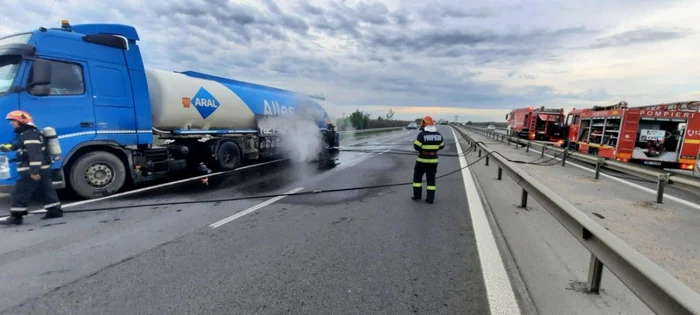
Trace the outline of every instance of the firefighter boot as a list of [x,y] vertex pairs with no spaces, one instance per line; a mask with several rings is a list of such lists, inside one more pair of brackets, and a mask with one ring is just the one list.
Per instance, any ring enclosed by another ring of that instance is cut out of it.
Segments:
[[21,215],[17,215],[13,214],[5,220],[4,221],[0,221],[0,225],[21,225],[23,222],[23,216]]
[[49,208],[43,217],[40,218],[43,220],[57,218],[63,217],[63,212],[60,207],[61,206],[57,206],[55,207]]
[[435,197],[435,193],[436,191],[434,187],[428,186],[427,194],[426,198],[426,202],[433,204]]
[[420,183],[413,183],[413,191],[412,200],[418,201],[422,199],[422,184]]

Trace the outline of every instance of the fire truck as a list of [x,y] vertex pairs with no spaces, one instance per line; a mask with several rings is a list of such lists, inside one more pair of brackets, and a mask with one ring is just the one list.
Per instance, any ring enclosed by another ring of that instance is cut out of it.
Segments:
[[700,102],[696,101],[633,107],[629,107],[625,101],[609,106],[598,106],[587,109],[575,109],[568,113],[565,123],[565,132],[570,148],[583,152],[621,161],[646,165],[661,168],[693,170],[696,166],[700,145]]
[[564,115],[563,108],[557,109],[541,107],[540,108],[528,107],[512,110],[505,118],[508,122],[507,130],[508,134],[531,140],[558,141],[564,139],[564,136],[562,127]]

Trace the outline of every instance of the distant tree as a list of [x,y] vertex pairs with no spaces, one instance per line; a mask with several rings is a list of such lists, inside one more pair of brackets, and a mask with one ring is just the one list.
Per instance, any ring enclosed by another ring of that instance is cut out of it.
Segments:
[[353,128],[358,129],[366,129],[370,119],[370,114],[366,113],[363,112],[358,109],[356,109],[356,111],[350,114],[349,117],[350,122]]
[[390,108],[387,113],[386,115],[386,119],[388,120],[392,120],[394,115],[394,113],[393,109]]
[[472,121],[466,121],[468,122],[465,124],[470,125],[472,124]]

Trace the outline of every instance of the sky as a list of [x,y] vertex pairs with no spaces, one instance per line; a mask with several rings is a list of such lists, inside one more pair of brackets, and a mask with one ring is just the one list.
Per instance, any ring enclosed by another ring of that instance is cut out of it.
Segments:
[[312,94],[323,94],[331,105],[329,111],[338,117],[358,109],[375,117],[386,114],[390,107],[395,113],[394,118],[411,120],[426,115],[439,119],[466,121],[502,121],[511,109],[532,106],[541,106],[568,109],[628,102],[631,106],[700,100],[700,28],[697,15],[700,10],[700,1],[650,0],[523,1],[503,0],[485,2],[462,0],[423,1],[419,0],[349,1],[240,0],[96,1],[60,0],[2,0],[3,18],[0,24],[0,36],[40,27],[59,27],[62,18],[74,23],[113,23],[135,25],[141,39],[140,45],[147,67],[177,71],[192,70]]

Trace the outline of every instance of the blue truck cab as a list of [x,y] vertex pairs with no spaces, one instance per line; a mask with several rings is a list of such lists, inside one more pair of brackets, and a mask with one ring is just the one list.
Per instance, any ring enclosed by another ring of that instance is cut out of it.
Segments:
[[[163,177],[170,173],[197,168],[202,163],[217,171],[232,170],[247,158],[253,159],[266,154],[259,143],[271,142],[257,130],[239,132],[228,131],[226,137],[218,137],[219,130],[199,132],[209,140],[201,141],[193,130],[179,138],[172,132],[166,135],[175,140],[165,146],[155,146],[150,99],[146,72],[137,41],[139,37],[134,27],[115,24],[88,24],[72,26],[64,20],[60,28],[44,28],[0,38],[0,115],[19,109],[29,112],[39,128],[50,126],[56,130],[63,154],[52,166],[54,185],[58,188],[69,188],[83,198],[95,198],[112,194],[131,184]],[[10,192],[18,176],[13,160],[15,153],[0,153],[0,192]],[[331,126],[327,126],[328,151],[333,156],[337,155],[338,134]],[[0,125],[0,144],[9,143],[15,136],[9,122]]]

